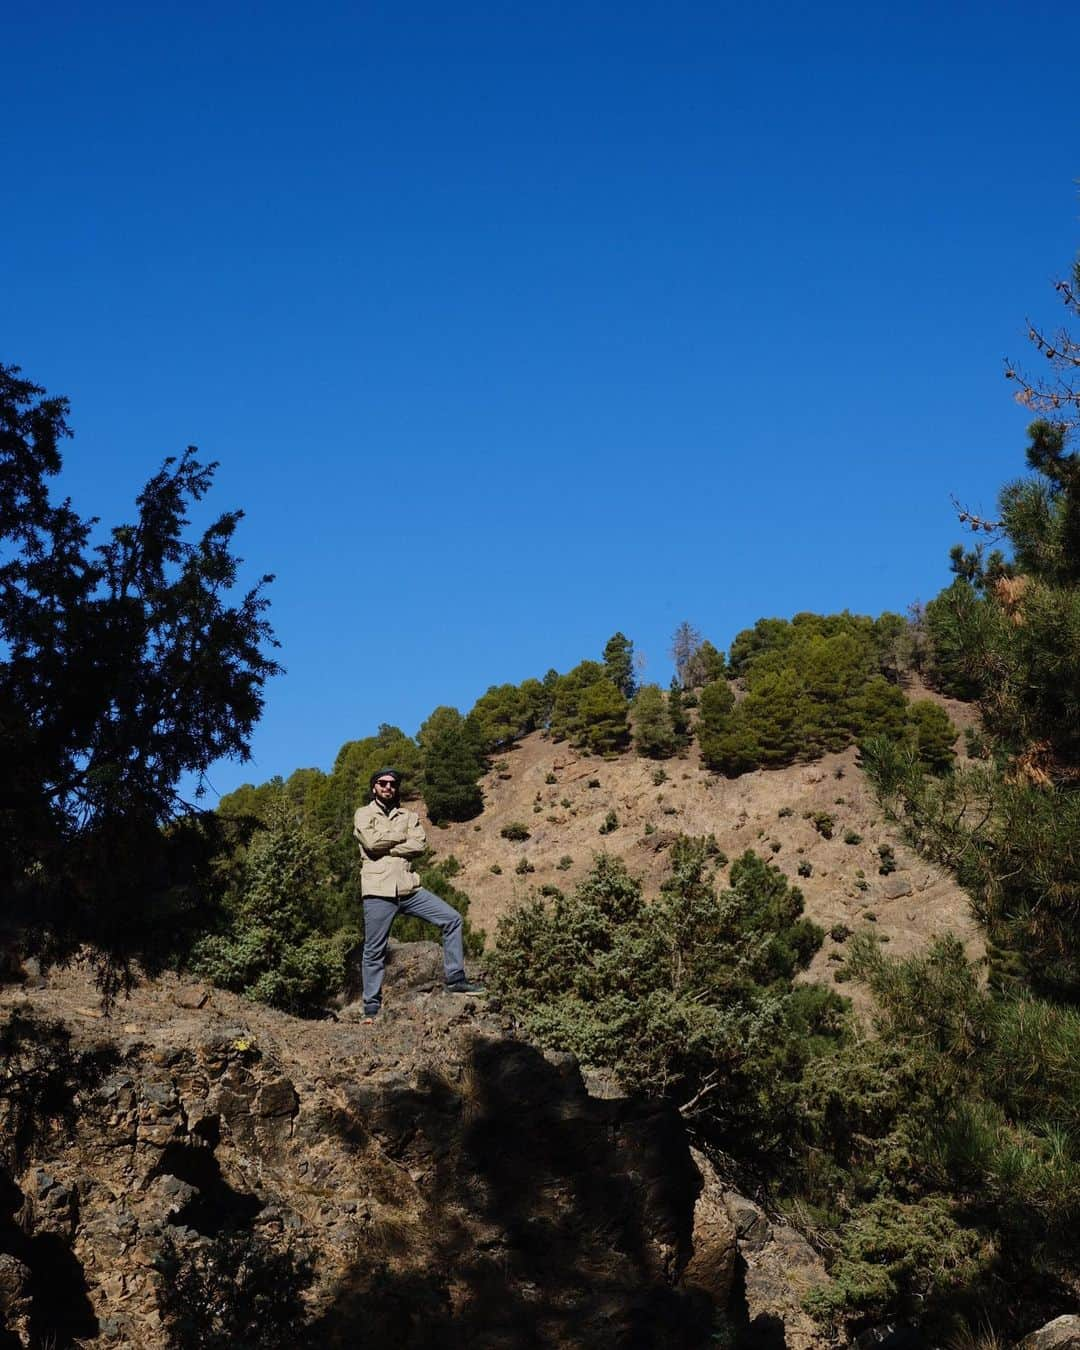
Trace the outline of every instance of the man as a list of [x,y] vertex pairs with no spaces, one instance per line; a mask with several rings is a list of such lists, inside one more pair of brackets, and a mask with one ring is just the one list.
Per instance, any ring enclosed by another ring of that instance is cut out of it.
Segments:
[[465,979],[462,916],[439,897],[421,887],[420,879],[409,864],[427,848],[425,834],[417,815],[400,807],[400,773],[389,767],[373,773],[370,783],[373,801],[355,811],[354,830],[362,855],[361,887],[365,936],[362,967],[365,1018],[372,1021],[380,1012],[386,948],[393,920],[399,914],[418,917],[436,925],[442,931],[446,991],[457,994],[482,994],[484,987]]

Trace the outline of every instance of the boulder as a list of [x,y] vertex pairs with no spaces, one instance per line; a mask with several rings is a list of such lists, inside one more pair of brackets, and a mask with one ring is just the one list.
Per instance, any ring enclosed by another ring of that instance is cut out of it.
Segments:
[[1051,1321],[1022,1340],[1017,1350],[1080,1350],[1080,1314],[1066,1314]]

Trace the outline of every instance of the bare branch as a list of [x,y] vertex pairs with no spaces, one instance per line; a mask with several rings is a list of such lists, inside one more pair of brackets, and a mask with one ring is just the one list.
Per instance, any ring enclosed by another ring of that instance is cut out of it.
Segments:
[[703,1086],[691,1099],[678,1108],[681,1115],[689,1115],[698,1102],[719,1085],[718,1078],[718,1073],[714,1071],[708,1075]]
[[967,526],[973,531],[980,531],[991,534],[999,532],[1004,529],[1004,522],[985,519],[970,511],[961,505],[955,496],[950,495],[950,500],[957,514],[959,521]]

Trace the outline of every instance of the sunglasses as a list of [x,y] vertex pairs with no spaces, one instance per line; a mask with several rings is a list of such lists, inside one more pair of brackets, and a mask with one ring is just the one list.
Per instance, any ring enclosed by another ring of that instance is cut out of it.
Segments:
[[376,786],[385,787],[396,787],[396,780],[384,778],[376,780]]

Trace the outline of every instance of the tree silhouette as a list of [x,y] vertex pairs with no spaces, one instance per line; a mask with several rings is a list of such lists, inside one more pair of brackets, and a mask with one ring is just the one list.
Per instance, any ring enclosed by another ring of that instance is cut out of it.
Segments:
[[276,644],[265,616],[267,575],[231,603],[240,563],[231,548],[241,511],[224,512],[193,541],[185,537],[188,510],[208,493],[216,465],[200,463],[192,447],[165,462],[137,496],[135,520],[113,528],[101,545],[90,544],[97,520],[80,518],[69,500],[53,503],[47,481],[61,469],[60,443],[69,435],[67,402],[22,379],[18,367],[0,365],[0,874],[14,920],[30,925],[46,950],[60,956],[85,940],[116,954],[165,929],[163,905],[182,909],[191,902],[197,861],[214,850],[215,822],[185,799],[185,783],[200,797],[208,768],[218,758],[246,759],[266,680],[281,669],[267,651]]

